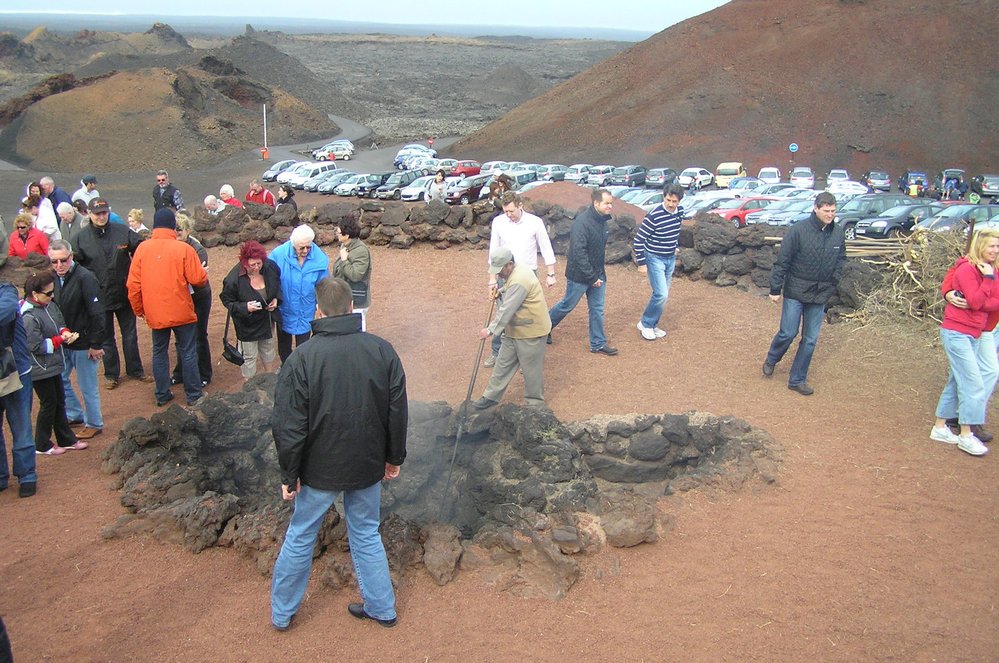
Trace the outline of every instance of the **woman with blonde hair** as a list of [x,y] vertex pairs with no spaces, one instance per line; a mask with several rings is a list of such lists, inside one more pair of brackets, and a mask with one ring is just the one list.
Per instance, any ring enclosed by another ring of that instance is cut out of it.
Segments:
[[151,230],[144,225],[144,210],[137,208],[132,208],[127,215],[127,224],[131,230],[137,233],[145,239],[147,239],[151,234]]
[[[192,287],[192,298],[197,319],[196,336],[198,367],[203,386],[207,386],[212,381],[213,369],[208,333],[208,326],[212,303],[212,291],[210,282],[200,287]],[[177,240],[186,243],[194,249],[203,267],[208,270],[208,252],[200,242],[190,234],[194,226],[194,220],[183,210],[175,213]],[[181,354],[178,346],[177,361],[171,375],[171,384],[183,384],[183,371],[180,359]]]
[[[967,308],[960,308],[949,300],[946,306],[940,332],[942,344],[948,359],[950,372],[936,409],[936,419],[930,434],[930,439],[955,445],[967,453],[978,456],[986,454],[989,450],[972,431],[972,426],[981,426],[984,422],[989,393],[989,377],[984,374],[984,367],[979,360],[981,337],[988,323],[989,312],[999,310],[999,288],[996,284],[996,263],[999,258],[999,230],[986,229],[975,232],[966,255],[958,260],[953,269],[951,280],[955,293],[966,301]],[[958,418],[960,433],[956,436],[947,426],[947,418]]]

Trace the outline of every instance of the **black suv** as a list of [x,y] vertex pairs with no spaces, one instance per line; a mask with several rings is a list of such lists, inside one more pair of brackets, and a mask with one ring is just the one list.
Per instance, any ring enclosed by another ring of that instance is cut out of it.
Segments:
[[856,223],[854,231],[856,236],[876,238],[896,237],[903,234],[908,234],[917,223],[936,214],[943,209],[943,205],[918,199],[910,199],[911,202],[891,207],[874,217],[862,219]]
[[365,178],[358,182],[355,192],[357,197],[365,197],[374,198],[376,190],[381,186],[386,183],[389,178],[397,172],[395,170],[381,173],[375,173],[365,176]]
[[905,194],[876,193],[860,195],[850,200],[837,210],[835,221],[843,226],[846,239],[851,240],[856,238],[855,227],[859,220],[876,216],[888,209],[906,203],[910,203],[914,200]]
[[422,175],[421,171],[413,170],[406,170],[399,172],[393,173],[385,182],[375,190],[372,196],[381,199],[386,199],[401,200],[401,190],[406,187]]
[[625,165],[614,169],[609,182],[611,184],[624,185],[632,187],[645,185],[646,177],[646,169],[638,165]]

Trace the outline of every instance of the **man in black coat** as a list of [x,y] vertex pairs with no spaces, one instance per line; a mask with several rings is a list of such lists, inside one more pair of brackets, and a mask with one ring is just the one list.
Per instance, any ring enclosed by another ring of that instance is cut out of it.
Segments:
[[806,380],[811,359],[817,342],[826,304],[835,292],[846,261],[846,250],[843,229],[835,225],[836,201],[834,196],[826,191],[816,196],[813,212],[809,218],[792,226],[782,239],[780,252],[773,266],[771,277],[770,298],[775,303],[783,301],[780,327],[773,340],[762,368],[763,374],[768,377],[772,376],[776,364],[781,360],[800,329],[802,336],[790,370],[788,388],[802,395],[810,395],[815,392]]
[[184,207],[184,202],[181,193],[175,186],[170,183],[168,171],[164,170],[158,170],[156,177],[156,184],[153,190],[154,211],[164,208],[169,208],[176,211]]
[[[98,362],[104,357],[105,329],[105,312],[101,297],[101,290],[96,278],[90,271],[74,262],[71,246],[66,240],[55,240],[49,245],[48,255],[56,276],[54,300],[62,311],[67,327],[79,333],[77,340],[63,345],[65,366],[62,376],[66,402],[66,416],[79,439],[89,439],[101,433],[103,428],[103,422],[98,384]],[[82,407],[70,379],[75,368],[83,401]]]
[[405,374],[399,357],[387,341],[361,330],[361,315],[353,313],[351,288],[342,278],[325,278],[315,286],[320,317],[311,323],[313,337],[295,350],[283,365],[275,392],[272,428],[281,471],[283,499],[294,500],[294,511],[272,576],[272,625],[279,630],[286,630],[304,598],[312,565],[312,554],[319,528],[338,494],[343,491],[350,549],[363,602],[348,604],[350,615],[389,627],[396,624],[395,598],[384,548],[379,534],[381,481],[395,479],[406,456],[408,409]]
[[152,382],[152,377],[145,374],[138,347],[135,315],[128,300],[126,285],[132,257],[143,238],[124,225],[109,223],[109,207],[105,198],[95,198],[89,205],[90,225],[84,228],[77,237],[78,244],[75,248],[76,260],[94,274],[101,287],[101,293],[105,311],[105,335],[103,363],[106,389],[114,389],[119,385],[121,374],[120,360],[114,330],[114,324],[116,317],[121,332],[126,374],[144,382]]
[[589,340],[591,352],[611,356],[618,354],[618,350],[607,343],[604,327],[604,311],[606,287],[605,258],[606,243],[609,232],[607,224],[611,217],[613,197],[606,189],[598,188],[591,195],[591,205],[577,216],[570,229],[570,243],[566,269],[566,291],[563,299],[553,306],[549,311],[553,330],[574,308],[585,293],[589,315]]

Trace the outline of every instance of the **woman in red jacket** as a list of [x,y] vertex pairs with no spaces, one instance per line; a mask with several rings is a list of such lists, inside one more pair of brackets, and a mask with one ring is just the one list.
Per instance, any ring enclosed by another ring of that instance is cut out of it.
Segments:
[[[999,257],[999,230],[986,229],[975,233],[967,255],[959,259],[953,270],[952,283],[957,294],[966,300],[967,308],[960,308],[948,301],[941,326],[941,340],[949,361],[950,373],[936,408],[936,420],[930,434],[930,439],[956,445],[963,451],[976,456],[984,455],[989,450],[972,432],[971,427],[983,424],[990,390],[979,359],[981,337],[988,324],[989,312],[999,310],[999,288],[996,284],[996,262]],[[961,433],[955,436],[946,425],[946,420],[957,416]]]
[[14,230],[9,239],[8,255],[26,259],[29,253],[36,253],[47,257],[49,241],[46,235],[34,227],[34,221],[30,213],[23,212],[16,216],[14,222]]

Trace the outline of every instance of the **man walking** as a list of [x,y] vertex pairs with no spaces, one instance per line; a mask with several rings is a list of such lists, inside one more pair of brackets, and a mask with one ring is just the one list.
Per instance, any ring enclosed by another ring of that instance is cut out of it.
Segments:
[[658,327],[667,300],[675,263],[675,256],[684,210],[678,205],[683,196],[683,189],[677,184],[669,184],[664,189],[664,200],[647,214],[640,225],[633,242],[633,249],[639,272],[647,274],[653,292],[637,327],[643,339],[652,341],[666,336],[666,331]]
[[597,188],[591,195],[592,204],[577,216],[570,229],[570,244],[566,270],[566,291],[564,297],[550,311],[552,327],[557,326],[575,307],[585,293],[589,316],[589,340],[591,352],[611,356],[618,354],[618,350],[607,343],[604,327],[604,311],[606,287],[605,258],[606,243],[609,232],[607,224],[611,217],[613,196],[605,189]]
[[72,204],[72,200],[70,195],[56,185],[53,178],[49,176],[40,178],[39,183],[42,193],[51,203],[53,211],[57,208],[60,203],[64,202]]
[[[538,216],[523,211],[523,201],[519,194],[508,191],[501,196],[503,214],[497,215],[492,222],[489,253],[490,260],[499,248],[509,248],[517,264],[528,267],[537,275],[537,256],[540,251],[546,267],[546,284],[550,289],[555,283],[555,256],[545,224]],[[495,365],[501,344],[501,336],[497,334],[493,337],[491,354],[484,364],[487,368]],[[490,267],[489,287],[491,296],[495,297],[500,284],[497,279],[498,272],[493,272]]]
[[109,223],[109,207],[105,198],[97,198],[91,201],[89,209],[90,224],[79,232],[75,253],[76,260],[94,274],[101,287],[101,295],[105,310],[105,337],[103,362],[106,388],[112,390],[120,384],[121,370],[120,360],[114,329],[115,318],[120,329],[126,374],[145,383],[153,381],[145,373],[139,352],[135,316],[128,302],[126,283],[133,255],[143,238],[124,225]]
[[380,519],[381,481],[395,479],[406,456],[408,409],[405,374],[399,357],[387,341],[361,330],[360,315],[352,313],[351,287],[342,279],[334,277],[317,282],[315,291],[320,317],[312,322],[313,338],[297,348],[283,365],[275,392],[272,426],[282,477],[282,497],[295,502],[293,514],[274,568],[271,593],[272,625],[278,630],[287,630],[305,595],[312,564],[313,550],[322,519],[342,491],[352,558],[363,602],[348,604],[348,613],[359,619],[369,619],[385,627],[395,626],[397,618],[394,595],[386,555],[378,530]]
[[127,284],[129,301],[136,316],[144,317],[152,332],[152,356],[156,404],[161,407],[175,398],[170,390],[169,345],[172,331],[175,338],[182,365],[184,389],[188,406],[199,405],[204,396],[196,349],[197,320],[191,293],[192,287],[203,286],[208,282],[208,275],[194,249],[186,243],[177,240],[175,213],[170,208],[164,208],[156,211],[151,237],[140,245],[136,251],[128,276]]
[[175,186],[170,183],[168,171],[164,170],[158,170],[156,177],[156,184],[153,190],[153,194],[154,210],[157,211],[164,208],[169,208],[176,212],[184,206],[184,202],[181,193]]
[[523,372],[525,387],[525,399],[528,405],[544,405],[543,370],[547,336],[552,327],[543,290],[533,270],[524,265],[517,264],[511,248],[501,247],[491,255],[489,273],[503,279],[502,301],[491,324],[480,331],[480,338],[484,340],[491,335],[501,339],[501,347],[491,379],[482,397],[473,403],[474,408],[483,409],[497,405],[518,367]]
[[832,194],[823,191],[816,197],[810,218],[793,225],[782,239],[780,252],[771,272],[770,298],[774,303],[783,301],[779,330],[773,340],[762,368],[764,376],[771,377],[776,365],[784,356],[800,328],[802,336],[790,370],[788,388],[806,396],[815,393],[806,381],[808,369],[817,341],[826,303],[835,292],[846,261],[845,241],[842,228],[835,225],[836,200]]
[[[98,383],[98,362],[103,358],[105,338],[105,311],[100,297],[101,291],[96,278],[90,271],[74,262],[70,244],[65,240],[56,240],[49,246],[48,257],[56,275],[54,300],[63,314],[67,327],[78,333],[78,339],[62,346],[65,364],[62,376],[65,399],[66,416],[78,439],[89,439],[103,432],[103,423]],[[70,381],[74,369],[83,399],[83,407]]]
[[[5,413],[11,435],[11,454],[13,462],[13,473],[17,477],[19,486],[19,497],[30,497],[36,494],[37,481],[35,451],[31,419],[32,384],[31,375],[31,356],[28,349],[26,335],[21,316],[17,289],[9,282],[0,282],[0,352],[11,353],[15,365],[12,370],[18,371],[21,387],[0,397],[0,424]],[[2,425],[0,425],[0,491],[7,489],[10,476]]]

